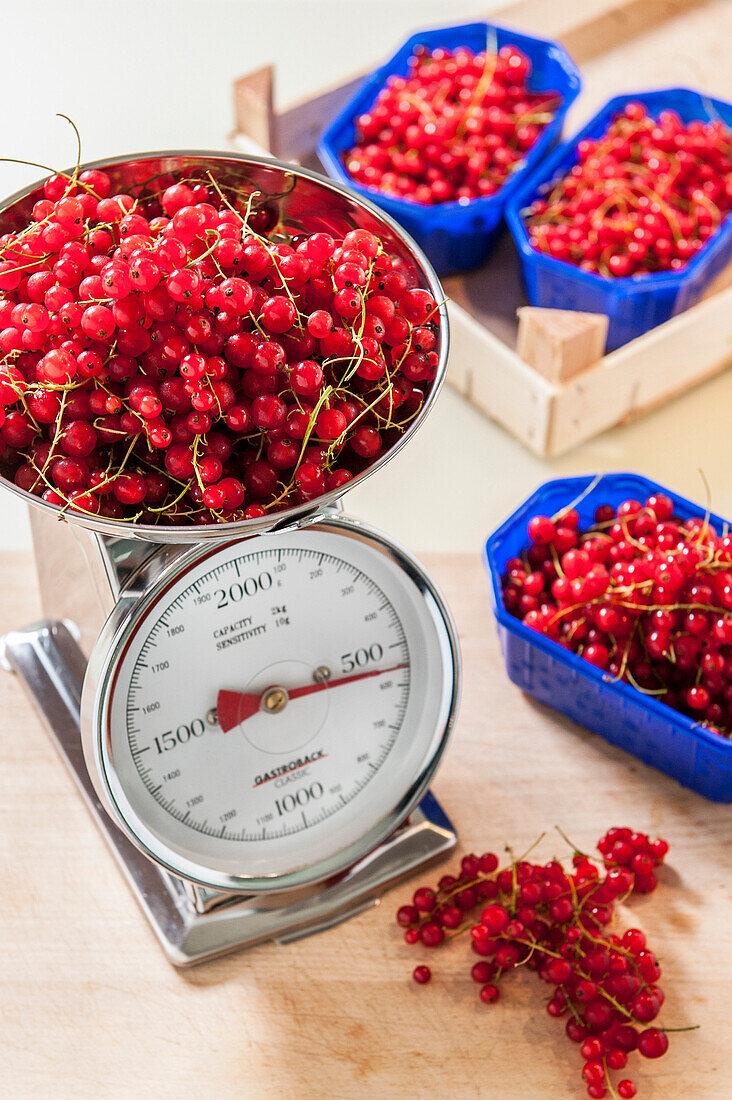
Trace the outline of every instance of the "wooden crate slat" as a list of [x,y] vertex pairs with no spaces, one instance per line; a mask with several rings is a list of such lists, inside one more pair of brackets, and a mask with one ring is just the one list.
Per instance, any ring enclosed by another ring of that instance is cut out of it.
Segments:
[[453,301],[448,306],[451,329],[451,345],[447,382],[490,418],[495,420],[519,438],[538,455],[545,453],[550,428],[552,404],[558,392],[556,387],[530,367],[511,349]]
[[[486,20],[502,24],[519,31],[561,41],[565,46],[576,36],[584,36],[588,28],[591,32],[601,21],[614,18],[617,12],[633,5],[639,0],[584,0],[581,4],[574,0],[553,0],[549,3],[544,0],[516,0],[486,14]],[[640,0],[641,3],[652,3],[656,0]]]
[[[605,5],[606,10],[597,12],[595,18],[583,21],[559,34],[560,40],[578,64],[586,65],[594,58],[607,53],[667,22],[703,5],[707,0],[627,0],[623,3]],[[634,79],[636,74],[630,74],[629,86],[645,86],[643,79]]]
[[548,454],[555,455],[567,450],[567,439],[574,446],[614,425],[634,418],[718,372],[732,363],[732,331],[729,326],[732,313],[732,287],[698,304],[642,337],[608,355],[567,387],[555,403],[548,443]]
[[516,351],[521,359],[553,383],[561,384],[598,362],[604,356],[608,327],[608,318],[602,314],[524,306],[519,308],[519,331]]
[[245,135],[258,145],[273,152],[276,144],[276,123],[273,104],[274,94],[274,66],[268,65],[240,77],[233,86],[235,124],[238,132]]

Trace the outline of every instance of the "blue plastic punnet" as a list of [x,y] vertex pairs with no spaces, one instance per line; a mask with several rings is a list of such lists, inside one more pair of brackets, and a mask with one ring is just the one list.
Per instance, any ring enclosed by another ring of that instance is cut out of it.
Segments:
[[[579,71],[566,51],[557,43],[525,35],[500,26],[481,22],[430,30],[415,34],[385,63],[369,76],[323,132],[318,145],[318,155],[328,174],[373,201],[399,221],[421,246],[440,275],[474,268],[485,260],[501,228],[505,204],[527,174],[559,139],[566,112],[580,91],[581,83]],[[563,100],[555,116],[542,132],[517,169],[495,195],[474,199],[467,203],[453,202],[428,206],[386,195],[353,180],[344,168],[343,155],[355,143],[355,119],[371,107],[389,75],[407,75],[409,60],[417,46],[449,48],[467,47],[476,52],[485,49],[489,37],[499,50],[503,45],[514,45],[527,55],[533,67],[527,84],[531,91],[556,91]]]
[[532,247],[522,212],[577,163],[576,144],[585,138],[596,139],[603,135],[614,118],[631,100],[642,103],[650,116],[656,118],[664,109],[678,112],[683,122],[720,120],[732,128],[732,105],[686,89],[676,88],[625,94],[612,99],[570,140],[559,146],[512,191],[504,214],[520,254],[528,299],[535,306],[602,313],[609,317],[608,350],[616,349],[685,310],[697,301],[707,286],[732,258],[732,219],[728,216],[696,255],[679,271],[614,278],[601,276],[542,253]]
[[[527,522],[534,514],[553,515],[574,502],[593,481],[593,476],[552,480],[539,487],[486,541],[485,558],[500,643],[509,678],[528,693],[707,798],[721,802],[732,802],[732,742],[630,685],[618,681],[549,638],[526,626],[503,606],[501,579],[508,561],[528,546]],[[618,505],[628,497],[642,501],[655,492],[664,492],[674,500],[675,514],[683,518],[703,515],[706,509],[633,472],[605,474],[577,506],[581,528],[591,525],[598,504]],[[721,531],[725,521],[712,514],[710,521]]]

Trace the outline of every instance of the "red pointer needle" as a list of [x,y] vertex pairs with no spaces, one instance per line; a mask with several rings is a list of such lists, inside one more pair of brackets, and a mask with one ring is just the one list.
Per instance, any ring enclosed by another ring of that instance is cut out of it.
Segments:
[[[263,694],[267,693],[242,693],[220,689],[217,700],[217,712],[219,725],[223,732],[227,732],[260,711]],[[406,668],[406,663],[386,669],[377,669],[334,680],[321,680],[306,686],[287,690],[287,695],[290,700],[376,676],[380,676]]]

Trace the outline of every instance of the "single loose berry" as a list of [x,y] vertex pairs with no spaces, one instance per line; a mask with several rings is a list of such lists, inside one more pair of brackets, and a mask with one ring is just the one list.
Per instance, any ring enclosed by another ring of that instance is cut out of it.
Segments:
[[427,984],[431,979],[431,971],[429,967],[425,965],[420,965],[414,968],[413,975],[412,975],[415,982],[419,984]]
[[669,1042],[666,1034],[662,1031],[656,1028],[649,1028],[642,1032],[638,1037],[638,1042],[637,1049],[642,1056],[652,1059],[658,1058],[664,1055],[668,1049]]

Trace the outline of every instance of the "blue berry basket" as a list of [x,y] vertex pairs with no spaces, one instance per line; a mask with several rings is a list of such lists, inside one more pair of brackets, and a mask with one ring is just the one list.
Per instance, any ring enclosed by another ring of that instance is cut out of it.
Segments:
[[[398,220],[421,246],[440,275],[475,268],[485,260],[501,227],[505,204],[527,174],[558,140],[567,110],[579,93],[581,84],[579,71],[569,55],[558,43],[524,35],[494,24],[478,23],[434,29],[413,35],[391,58],[369,76],[321,135],[317,151],[328,175],[370,199]],[[452,202],[428,206],[380,193],[353,180],[344,167],[342,156],[355,142],[355,119],[371,107],[389,75],[407,75],[409,59],[417,46],[455,48],[466,47],[476,52],[485,49],[489,34],[495,35],[496,49],[512,44],[523,51],[531,61],[532,69],[528,82],[530,91],[555,91],[563,98],[558,111],[528,151],[521,164],[495,195],[474,199],[466,203]]]
[[663,110],[676,110],[683,122],[720,120],[732,128],[732,104],[705,96],[695,91],[677,88],[625,94],[613,98],[570,140],[555,149],[512,193],[505,212],[506,220],[520,254],[528,299],[535,306],[601,313],[609,318],[607,349],[612,350],[634,339],[692,306],[732,257],[732,219],[728,216],[699,252],[680,271],[612,278],[585,271],[574,265],[539,252],[532,245],[521,212],[577,163],[576,146],[583,138],[596,139],[603,135],[615,116],[632,100],[642,103],[650,116],[655,117]]
[[[484,558],[490,581],[492,600],[502,652],[510,679],[528,693],[707,798],[718,802],[732,802],[732,742],[624,682],[613,681],[606,673],[515,618],[503,606],[501,579],[509,559],[519,554],[528,544],[527,525],[532,514],[553,515],[573,502],[594,482],[592,476],[551,480],[538,488],[487,540]],[[596,506],[608,503],[616,507],[626,498],[644,499],[656,492],[664,492],[674,500],[675,513],[683,518],[702,515],[705,510],[654,482],[633,473],[605,474],[577,505],[581,528],[592,523]],[[711,514],[710,520],[720,531],[725,521]]]

